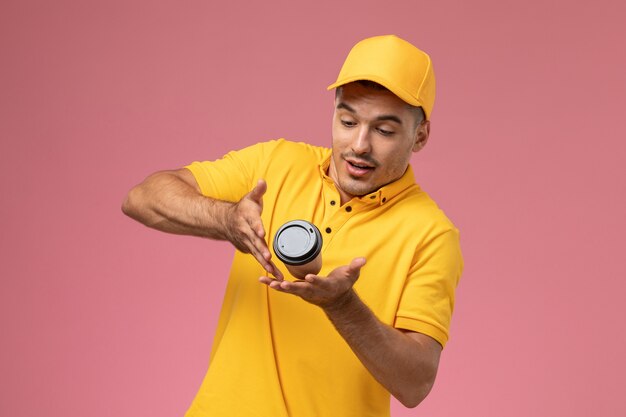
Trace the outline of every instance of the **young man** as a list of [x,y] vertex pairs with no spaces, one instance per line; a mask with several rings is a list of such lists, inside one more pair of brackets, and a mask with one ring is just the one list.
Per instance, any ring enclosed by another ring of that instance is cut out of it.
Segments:
[[[208,373],[186,416],[389,416],[389,392],[409,408],[422,402],[434,383],[442,348],[447,341],[455,291],[462,269],[458,231],[415,181],[409,162],[411,154],[420,150],[428,140],[436,84],[429,56],[396,36],[380,36],[360,41],[349,54],[336,82],[328,88],[336,88],[331,149],[281,140],[262,143],[228,154],[216,162],[196,162],[180,170],[156,172],[130,192],[123,206],[124,213],[157,230],[230,241],[237,248],[214,341]],[[322,271],[296,281],[276,259],[269,245],[281,224],[294,219],[310,220],[323,234]]]

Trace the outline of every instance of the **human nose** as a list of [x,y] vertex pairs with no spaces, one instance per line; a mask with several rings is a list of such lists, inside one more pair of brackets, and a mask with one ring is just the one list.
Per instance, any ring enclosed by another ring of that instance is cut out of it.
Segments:
[[354,153],[359,154],[365,154],[371,152],[371,145],[369,131],[365,125],[358,130],[357,134],[352,143],[352,149]]

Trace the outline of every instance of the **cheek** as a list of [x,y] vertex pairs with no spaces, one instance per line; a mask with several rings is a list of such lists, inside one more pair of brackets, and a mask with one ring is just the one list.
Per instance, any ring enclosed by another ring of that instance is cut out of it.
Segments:
[[384,155],[380,155],[383,160],[379,161],[385,166],[385,171],[390,175],[394,176],[401,175],[410,161],[411,151],[404,148],[400,149],[396,147],[392,149],[386,149]]
[[341,127],[333,126],[332,133],[332,144],[333,149],[340,149],[344,147],[349,140],[349,138],[344,129],[339,128]]
[[333,143],[337,142],[339,135],[339,131],[335,125],[334,124],[331,131]]

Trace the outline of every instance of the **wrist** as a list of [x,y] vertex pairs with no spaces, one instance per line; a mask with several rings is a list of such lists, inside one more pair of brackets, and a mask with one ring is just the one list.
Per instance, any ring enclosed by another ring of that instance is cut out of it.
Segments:
[[205,236],[213,239],[222,240],[229,240],[230,233],[229,224],[229,220],[232,216],[228,215],[233,204],[227,202],[214,199],[207,197],[201,196],[199,217],[200,227],[204,232]]
[[214,212],[216,215],[214,219],[214,228],[218,234],[218,239],[232,242],[233,231],[232,228],[232,221],[234,217],[233,212],[236,204],[218,200],[214,200],[215,208]]
[[329,303],[322,306],[327,315],[332,316],[340,315],[340,314],[348,312],[354,309],[355,305],[360,301],[356,293],[352,287],[350,289],[333,301]]

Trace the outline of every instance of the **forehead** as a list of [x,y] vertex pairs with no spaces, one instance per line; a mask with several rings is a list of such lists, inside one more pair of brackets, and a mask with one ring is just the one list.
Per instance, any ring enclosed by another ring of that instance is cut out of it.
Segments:
[[356,113],[360,115],[367,115],[392,114],[401,117],[410,117],[411,113],[408,105],[389,90],[367,87],[355,82],[342,86],[336,97],[335,103],[336,109],[351,112],[346,109],[346,105]]

